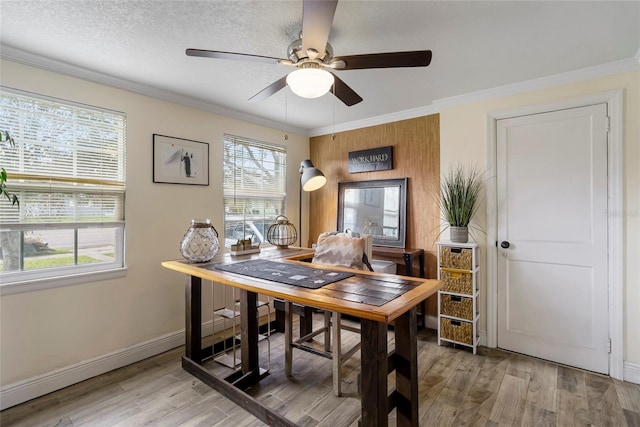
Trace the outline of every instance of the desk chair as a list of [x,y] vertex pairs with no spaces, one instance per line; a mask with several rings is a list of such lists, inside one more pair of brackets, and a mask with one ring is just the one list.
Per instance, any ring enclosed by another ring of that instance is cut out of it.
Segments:
[[[342,364],[360,349],[360,342],[345,351],[342,350],[341,330],[346,330],[359,333],[361,329],[342,324],[340,313],[324,310],[324,326],[294,340],[292,336],[292,304],[288,302],[288,310],[285,306],[285,330],[286,344],[290,350],[286,352],[285,363],[285,374],[291,377],[292,369],[292,349],[297,348],[314,354],[332,359],[333,383],[333,391],[336,396],[341,396]],[[373,271],[369,262],[372,250],[372,235],[366,235],[360,236],[355,233],[326,232],[319,236],[312,263],[362,269]],[[321,334],[324,336],[324,352],[318,350],[305,343],[314,337]],[[331,343],[331,335],[333,335],[333,347]]]

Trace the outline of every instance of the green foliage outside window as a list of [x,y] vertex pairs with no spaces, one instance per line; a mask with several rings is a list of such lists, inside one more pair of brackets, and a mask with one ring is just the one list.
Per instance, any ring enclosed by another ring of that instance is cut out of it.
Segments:
[[[6,171],[3,166],[0,170],[0,189],[1,195],[6,197],[13,205],[19,205],[18,197],[14,194],[9,192],[6,187],[7,175]],[[14,138],[10,135],[8,131],[0,130],[0,143],[8,143],[12,148],[15,147],[15,142]]]

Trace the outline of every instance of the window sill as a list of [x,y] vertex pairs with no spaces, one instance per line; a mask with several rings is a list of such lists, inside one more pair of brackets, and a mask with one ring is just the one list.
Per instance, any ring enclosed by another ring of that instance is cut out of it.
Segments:
[[4,284],[0,284],[0,296],[10,295],[44,290],[99,281],[121,278],[126,276],[127,267],[121,267],[102,271],[82,273],[56,277]]

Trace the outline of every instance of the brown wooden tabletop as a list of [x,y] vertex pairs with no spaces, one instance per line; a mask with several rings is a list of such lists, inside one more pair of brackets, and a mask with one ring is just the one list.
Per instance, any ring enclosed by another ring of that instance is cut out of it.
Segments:
[[[441,283],[437,280],[395,275],[357,270],[333,266],[317,265],[299,260],[312,258],[313,250],[297,248],[282,249],[268,248],[257,254],[238,256],[232,256],[227,253],[216,256],[211,262],[202,264],[191,264],[183,260],[166,261],[161,263],[163,267],[186,274],[221,283],[245,290],[284,299],[290,301],[374,321],[385,323],[389,323],[408,310],[438,291]],[[333,297],[321,289],[309,289],[207,268],[213,265],[250,260],[252,259],[267,259],[288,263],[302,263],[306,266],[311,266],[315,268],[356,273],[358,277],[366,278],[371,280],[361,280],[363,286],[368,286],[372,289],[383,289],[384,282],[375,279],[389,277],[403,279],[415,285],[412,289],[381,306],[375,306]]]

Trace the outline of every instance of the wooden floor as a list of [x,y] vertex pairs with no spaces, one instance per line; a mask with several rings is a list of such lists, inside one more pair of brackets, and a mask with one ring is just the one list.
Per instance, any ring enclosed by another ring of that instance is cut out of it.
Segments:
[[[640,386],[515,354],[483,348],[474,356],[468,349],[438,346],[434,331],[422,330],[419,334],[418,348],[420,413],[420,426],[640,426]],[[0,426],[17,426],[260,426],[264,424],[181,369],[180,359],[184,349],[179,348],[0,412]],[[296,349],[294,353],[294,379],[284,377],[282,334],[275,334],[271,341],[271,374],[250,391],[252,395],[301,426],[357,426],[360,409],[357,394],[358,353],[345,367],[344,397],[335,397],[332,393],[331,361]],[[222,370],[221,365],[211,361],[211,370]],[[395,426],[392,412],[390,425]],[[345,341],[357,339],[348,335]]]

